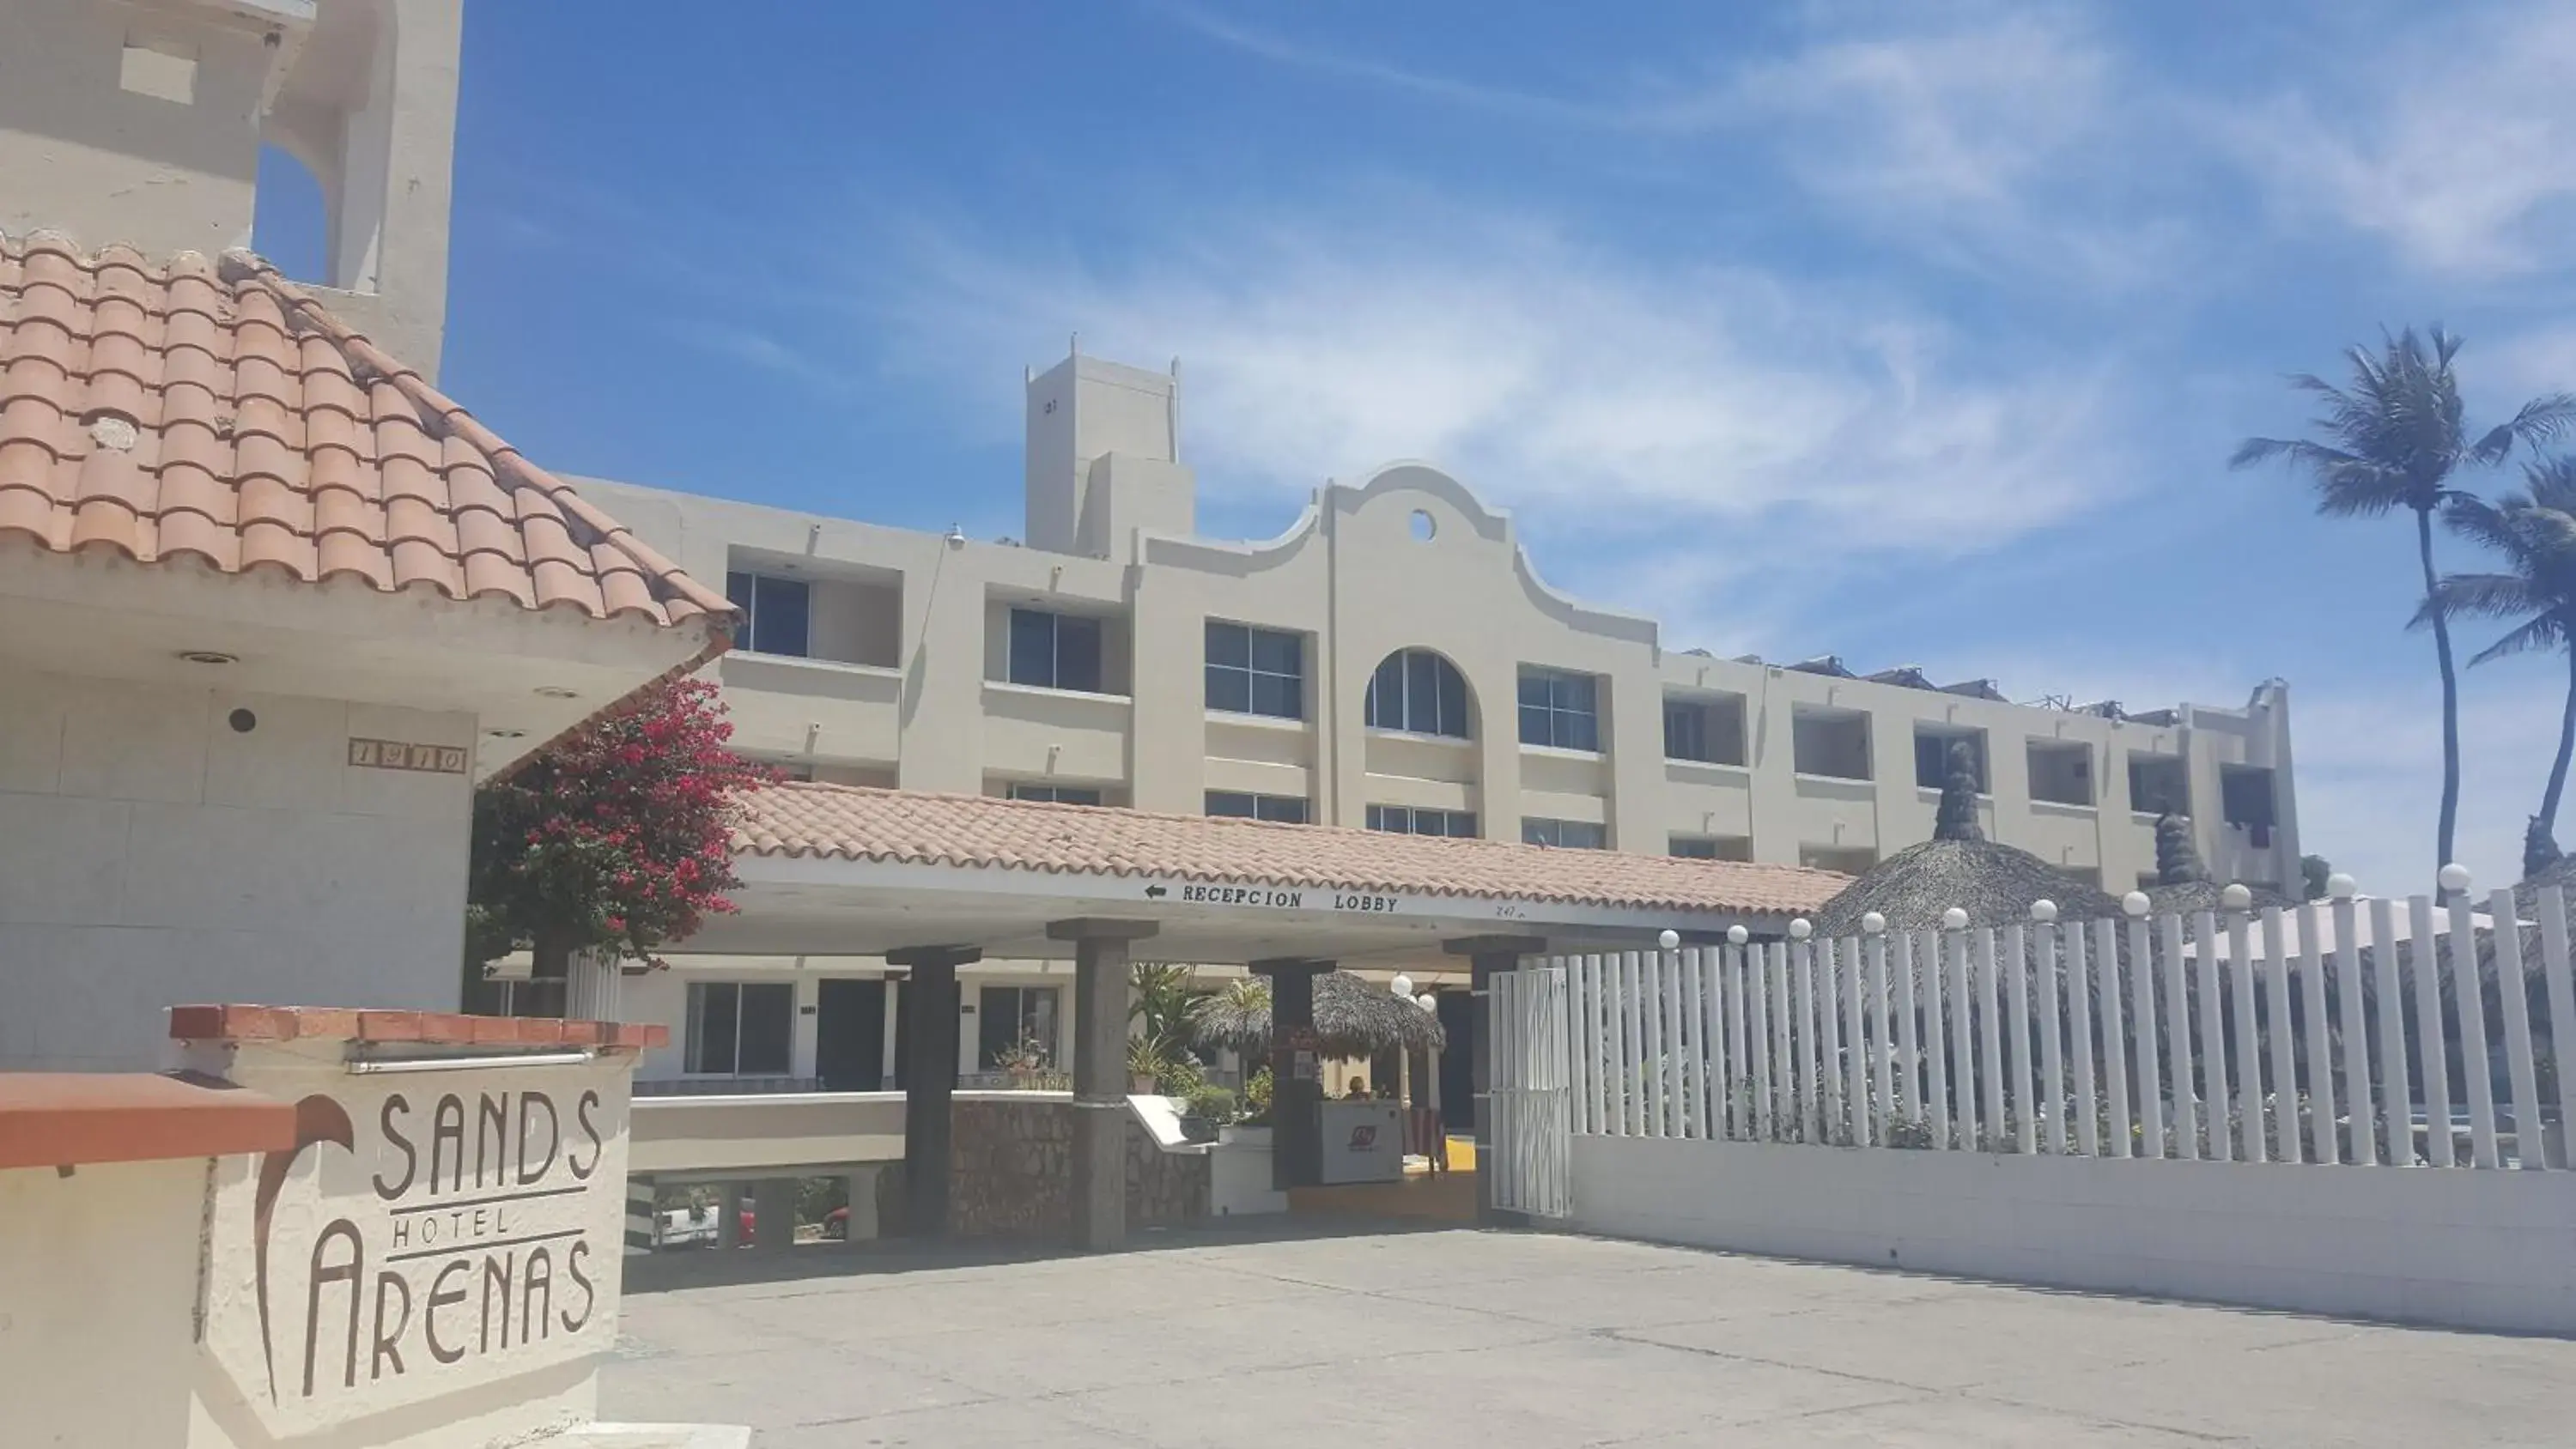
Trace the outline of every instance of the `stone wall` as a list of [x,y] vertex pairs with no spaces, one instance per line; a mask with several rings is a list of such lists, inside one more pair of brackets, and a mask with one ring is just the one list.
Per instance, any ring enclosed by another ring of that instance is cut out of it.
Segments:
[[[956,1237],[1061,1237],[1070,1233],[1072,1103],[1059,1098],[1020,1102],[960,1099],[952,1103],[951,1234]],[[1168,1153],[1160,1150],[1146,1130],[1131,1118],[1127,1124],[1127,1220],[1130,1227],[1199,1221],[1209,1214],[1209,1161],[1203,1152]]]

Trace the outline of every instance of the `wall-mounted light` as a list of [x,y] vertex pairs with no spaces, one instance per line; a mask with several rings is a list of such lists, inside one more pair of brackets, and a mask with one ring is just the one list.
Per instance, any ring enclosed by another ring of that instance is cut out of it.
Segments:
[[559,686],[540,686],[533,691],[538,697],[560,700],[572,700],[580,697],[578,692],[570,688]]
[[239,662],[238,656],[227,652],[212,650],[192,650],[179,650],[176,657],[187,663],[211,666],[228,666]]

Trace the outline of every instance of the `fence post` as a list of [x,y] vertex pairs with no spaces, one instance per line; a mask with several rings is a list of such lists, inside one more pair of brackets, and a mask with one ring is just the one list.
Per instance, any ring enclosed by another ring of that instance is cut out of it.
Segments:
[[1871,994],[1873,1027],[1870,1044],[1870,1066],[1874,1091],[1869,1140],[1883,1146],[1890,1142],[1896,1102],[1893,1097],[1887,943],[1884,936],[1885,920],[1878,912],[1868,912],[1862,920]]
[[2249,890],[2241,884],[2232,883],[2224,890],[2223,901],[2228,913],[2226,931],[2229,948],[2228,972],[2235,1015],[2235,1073],[2237,1112],[2242,1124],[2242,1156],[2249,1162],[2262,1163],[2269,1159],[2265,1139],[2262,1082],[2263,1067],[2259,1047],[2254,967],[2248,935]]
[[2538,912],[2542,935],[2543,969],[2549,1014],[2559,1112],[2558,1168],[2576,1167],[2569,1147],[2576,1142],[2576,978],[2572,978],[2566,902],[2562,887],[2548,886],[2539,891]]
[[1953,1106],[1961,1151],[1978,1151],[1982,1134],[1977,1102],[1977,1065],[1974,1041],[1974,997],[1969,979],[1965,910],[1954,907],[1944,914],[1947,987],[1951,1016],[1950,1035]]
[[[2370,1089],[2369,1050],[2362,1002],[2353,882],[2349,876],[2331,876],[2329,886],[2335,930],[2334,979],[2338,988],[2344,1053],[2344,1105],[2350,1126],[2348,1158],[2354,1165],[2369,1166],[2377,1163],[2376,1134]],[[2442,1137],[2447,1142],[2447,1122]]]
[[[2379,1005],[2379,1097],[2383,1136],[2383,1161],[2394,1165],[2409,1166],[2416,1160],[2412,1142],[2412,1094],[2408,1086],[2404,1004],[2394,936],[2393,902],[2384,898],[2371,901],[2374,944],[2373,953]],[[2428,1117],[2428,1140],[2436,1130],[2448,1133],[2447,1121],[2436,1127]]]
[[1926,1078],[1925,1098],[1935,1147],[1946,1150],[1953,1146],[1951,1134],[1951,1096],[1947,1078],[1947,1018],[1945,982],[1947,967],[1943,933],[1927,930],[1921,935],[1917,967],[1924,995],[1923,1026]]
[[[2193,920],[2200,1012],[2200,1046],[2197,1054],[2199,1106],[2207,1121],[2209,1159],[2220,1162],[2231,1161],[2231,1136],[2227,1121],[2230,1101],[2227,1065],[2228,1052],[2215,918],[2210,911],[2199,911]],[[2177,1063],[2176,1076],[2181,1078],[2181,1067]]]
[[1816,1015],[1818,1023],[1820,1082],[1825,1128],[1820,1140],[1828,1141],[1846,1126],[1840,1004],[1842,975],[1840,943],[1828,937],[1816,941]]
[[2167,913],[2156,920],[2156,939],[2162,958],[2166,998],[2163,1004],[2166,1081],[2170,1088],[2175,1156],[2185,1161],[2200,1157],[2199,1118],[2200,1099],[2193,1078],[2194,1053],[2190,1011],[2190,974],[2182,949],[2181,919],[2178,913]]
[[2006,1150],[2007,1107],[2004,1096],[2003,1025],[1999,1003],[1999,966],[1995,930],[1991,927],[1977,928],[1972,968],[1977,975],[1977,1017],[1983,1127],[1998,1152]]
[[2315,1161],[2323,1165],[2337,1165],[2340,1152],[2336,1135],[2336,1089],[2331,1048],[2332,1036],[2325,985],[2325,957],[2319,937],[2319,916],[2314,901],[2301,903],[2297,917],[2300,940],[2300,970],[2307,1020],[2307,1082],[2310,1101],[2310,1145]]
[[2266,906],[2261,918],[2265,948],[2264,973],[2269,1020],[2268,1044],[2274,1117],[2279,1123],[2279,1155],[2284,1162],[2295,1164],[2302,1161],[2295,1057],[2296,1037],[2289,992],[2289,959],[2283,939],[2283,914],[2278,906]]
[[[1768,947],[1752,947],[1745,962],[1748,989],[1745,998],[1751,1012],[1748,1030],[1752,1055],[1749,1059],[1753,1090],[1756,1140],[1772,1141],[1774,1133],[1769,995]],[[1740,952],[1745,952],[1745,927],[1730,927],[1729,942]]]
[[2492,1169],[2500,1164],[2480,974],[2476,964],[2475,941],[2469,892],[2471,877],[2466,868],[2455,863],[2442,867],[2438,881],[2449,897],[2451,980],[2461,1040],[2463,1073],[2471,1120],[2472,1144],[2475,1166]]
[[2496,976],[2499,984],[2512,1103],[2518,1167],[2528,1170],[2543,1167],[2546,1157],[2546,1136],[2538,1098],[2537,1071],[2529,1018],[2528,985],[2523,967],[2518,917],[2512,890],[2500,888],[2491,895],[2490,912]]
[[[2108,1156],[2127,1159],[2134,1152],[2128,1084],[2127,1032],[2123,1022],[2117,924],[2101,918],[2092,923],[2091,959],[2100,972],[2099,990],[2093,993],[2102,1031],[2101,1050],[2102,1083],[2107,1111]],[[2087,1039],[2078,1046],[2090,1061],[2092,1043]]]
[[2144,1157],[2159,1159],[2166,1157],[2163,1124],[2163,1094],[2158,1057],[2159,1016],[2155,1009],[2154,962],[2149,943],[2149,929],[2145,918],[2151,904],[2143,892],[2132,891],[2123,898],[2123,911],[2129,918],[2127,940],[2130,954],[2128,964],[2132,993],[2131,1036],[2135,1044],[2137,1115]]
[[1812,1144],[1821,1141],[1822,1118],[1817,1076],[1817,1039],[1814,1010],[1815,996],[1813,951],[1809,941],[1813,926],[1803,917],[1790,922],[1789,968],[1793,993],[1795,1085],[1803,1141]]
[[1727,1025],[1729,1053],[1729,1071],[1726,1084],[1731,1135],[1740,1138],[1754,1137],[1750,1115],[1753,1105],[1738,1094],[1737,1080],[1751,1081],[1754,1074],[1747,1033],[1750,998],[1748,994],[1744,942],[1748,932],[1741,926],[1730,927],[1722,959],[1728,998]]
[[[2062,1156],[2067,1151],[2061,1003],[2058,981],[2058,931],[2055,923],[2058,912],[2054,903],[2043,899],[2032,904],[2033,932],[2037,958],[2035,968],[2038,980],[2041,1084],[2038,1108],[2047,1125],[2047,1149]],[[2089,1119],[2092,1109],[2088,1091],[2084,1109]]]

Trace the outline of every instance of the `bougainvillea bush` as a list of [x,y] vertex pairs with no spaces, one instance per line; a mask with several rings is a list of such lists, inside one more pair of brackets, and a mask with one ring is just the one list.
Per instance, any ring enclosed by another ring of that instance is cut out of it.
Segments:
[[562,979],[574,954],[592,950],[649,962],[660,947],[689,938],[708,916],[735,909],[725,893],[741,884],[732,867],[730,836],[746,793],[775,778],[774,772],[728,751],[731,728],[715,685],[694,678],[650,687],[621,708],[561,738],[516,771],[483,787],[476,796],[469,887],[468,955],[472,969],[514,949],[530,950],[537,979]]

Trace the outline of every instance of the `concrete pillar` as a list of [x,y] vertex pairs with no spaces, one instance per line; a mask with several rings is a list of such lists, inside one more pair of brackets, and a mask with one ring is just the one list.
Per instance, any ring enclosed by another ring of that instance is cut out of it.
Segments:
[[1313,983],[1317,975],[1336,969],[1335,962],[1302,958],[1281,958],[1250,962],[1249,969],[1269,980],[1272,999],[1271,1069],[1273,1076],[1273,1186],[1277,1191],[1320,1185],[1322,1154],[1320,1105],[1324,1097],[1320,1058],[1313,1044]]
[[982,959],[980,948],[950,945],[887,952],[888,965],[911,971],[901,996],[909,1016],[905,1090],[906,1231],[913,1236],[942,1237],[948,1228],[952,1132],[951,1104],[958,1073],[958,965]]
[[782,1251],[794,1245],[795,1211],[799,1180],[791,1177],[763,1178],[753,1184],[755,1211],[755,1250],[763,1252]]
[[900,1089],[902,1082],[896,1070],[899,1016],[903,1000],[902,980],[889,974],[884,981],[884,999],[880,1088]]
[[1447,953],[1469,957],[1475,1007],[1470,1050],[1474,1103],[1479,1222],[1490,1225],[1519,1224],[1521,1215],[1504,1213],[1495,1206],[1496,1177],[1493,1168],[1493,1116],[1490,1106],[1493,1031],[1491,979],[1495,973],[1516,969],[1522,957],[1543,953],[1546,944],[1542,938],[1517,936],[1480,936],[1444,941]]
[[747,1245],[742,1228],[741,1206],[748,1189],[748,1184],[728,1180],[715,1185],[720,1196],[716,1208],[716,1224],[719,1245],[729,1250]]
[[846,1179],[848,1208],[845,1242],[851,1244],[874,1240],[881,1235],[877,1201],[880,1166],[866,1165],[854,1169]]
[[1071,1188],[1074,1246],[1095,1251],[1120,1247],[1125,1238],[1127,1107],[1128,1085],[1126,1058],[1130,957],[1133,942],[1153,935],[1158,926],[1150,921],[1085,918],[1049,922],[1048,937],[1076,943]]

